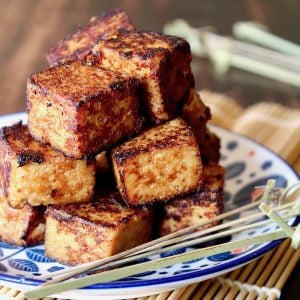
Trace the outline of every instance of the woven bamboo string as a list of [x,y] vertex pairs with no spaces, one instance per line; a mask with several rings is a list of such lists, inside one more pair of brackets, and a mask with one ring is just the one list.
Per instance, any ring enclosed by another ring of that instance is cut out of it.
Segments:
[[[256,266],[256,261],[249,264],[243,269],[238,278],[239,281],[241,282],[245,282],[250,274],[251,274]],[[224,300],[229,299],[233,299],[238,292],[242,290],[236,285],[233,285],[226,294],[226,297],[224,297]],[[219,293],[218,294],[216,297],[216,299],[221,299]]]
[[[296,170],[300,171],[300,110],[293,110],[274,103],[260,103],[244,109],[236,103],[230,97],[208,91],[203,91],[200,93],[203,100],[211,107],[213,118],[211,123],[225,127],[253,138],[259,142],[269,147],[295,166]],[[267,299],[267,294],[260,293],[261,298],[255,289],[249,291],[249,287],[263,287],[276,288],[281,290],[300,258],[300,250],[295,251],[289,247],[289,241],[285,241],[279,247],[260,258],[243,267],[228,273],[215,279],[208,280],[198,284],[194,284],[172,291],[148,297],[137,298],[137,300],[154,300],[217,299],[224,299],[228,300],[235,299]],[[5,287],[0,287],[0,295],[10,296],[11,300],[23,300],[24,298],[21,292]],[[276,295],[272,294],[268,299],[277,299]],[[235,284],[235,282],[249,284],[245,286]],[[45,298],[42,300],[55,300],[52,298]]]

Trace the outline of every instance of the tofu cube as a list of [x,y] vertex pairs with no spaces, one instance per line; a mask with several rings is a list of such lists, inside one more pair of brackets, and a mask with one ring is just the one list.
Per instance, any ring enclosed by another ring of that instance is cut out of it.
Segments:
[[201,187],[202,179],[202,164],[199,149],[195,138],[191,130],[188,126],[182,119],[178,118],[169,122],[146,131],[137,137],[123,144],[112,151],[112,158],[113,166],[118,188],[125,202],[131,206],[141,205],[169,200],[174,197],[194,191]]
[[219,162],[220,158],[220,147],[221,149],[220,139],[216,134],[207,128],[204,135],[200,141],[199,142],[199,147],[201,151],[201,157],[204,165],[212,164],[216,164]]
[[95,182],[95,162],[92,158],[90,161],[84,160],[75,160],[67,157],[52,148],[33,139],[28,130],[27,126],[18,123],[12,126],[2,128],[0,138],[0,197],[6,198],[11,206],[15,208],[21,208],[28,204],[35,206],[53,204],[72,203],[90,201],[93,197]]
[[33,207],[29,205],[25,205],[22,209],[16,209],[9,206],[7,200],[4,198],[0,198],[0,239],[5,242],[18,246],[31,246],[35,245],[40,244],[44,241],[45,221],[44,215],[45,209],[43,206]]
[[211,114],[210,110],[202,101],[199,94],[193,88],[190,92],[189,98],[185,104],[181,113],[182,118],[191,126],[192,130],[196,137],[198,142],[201,154],[202,162],[206,165],[212,163],[218,163],[220,158],[220,138],[207,127],[207,123],[211,118]]
[[139,85],[137,80],[132,78],[124,78],[110,71],[86,65],[80,62],[73,62],[69,64],[54,67],[33,75],[28,79],[27,86],[28,124],[29,129],[34,138],[45,143],[49,143],[52,147],[61,151],[66,155],[74,158],[81,159],[92,154],[97,154],[102,150],[137,132],[141,126],[141,119],[139,113],[137,96]]
[[213,190],[214,191],[219,190],[223,190],[225,182],[225,170],[222,166],[215,163],[210,163],[204,167],[204,176],[203,189]]
[[125,11],[120,9],[116,9],[96,17],[92,17],[86,25],[80,27],[72,34],[66,36],[61,40],[51,46],[48,51],[47,58],[50,65],[61,63],[64,63],[71,60],[83,60],[103,34],[122,28],[129,30],[135,29],[134,25],[129,18]]
[[[225,173],[223,167],[212,164],[204,167],[204,188],[201,190],[184,197],[180,197],[175,200],[169,202],[164,207],[160,207],[160,217],[159,234],[162,236],[175,232],[187,227],[198,224],[199,222],[208,220],[220,215],[223,211],[223,194],[222,190],[224,185],[224,177]],[[197,230],[199,230],[217,225],[220,222],[215,222],[201,227]]]
[[157,124],[170,120],[179,115],[184,103],[189,95],[190,89],[194,87],[194,79],[191,71],[190,64],[192,58],[189,45],[187,41],[181,38],[148,31],[132,31],[120,30],[103,36],[97,43],[93,49],[92,54],[86,58],[89,62],[117,72],[122,72],[123,75],[134,76],[140,80],[144,86],[144,93],[146,114],[151,121]]
[[105,195],[98,195],[94,202],[90,203],[61,206],[50,206],[47,211],[46,216],[46,222],[45,245],[46,255],[68,265],[75,265],[101,259],[129,249],[146,242],[150,239],[152,224],[152,210],[148,208],[129,208],[123,203],[119,193],[115,192]]
[[191,89],[189,97],[184,106],[181,113],[182,117],[192,129],[197,139],[198,143],[203,140],[205,135],[206,129],[207,121],[211,119],[211,115],[210,110],[202,101],[198,93],[193,89]]

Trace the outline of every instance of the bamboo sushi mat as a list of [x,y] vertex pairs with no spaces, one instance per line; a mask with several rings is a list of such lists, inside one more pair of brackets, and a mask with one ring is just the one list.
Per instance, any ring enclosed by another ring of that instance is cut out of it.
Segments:
[[[300,249],[294,251],[289,245],[288,239],[277,248],[269,252],[261,258],[254,261],[241,268],[237,269],[222,276],[199,283],[193,284],[173,291],[167,292],[157,295],[134,299],[137,300],[156,300],[213,299],[217,300],[226,299],[278,299],[282,289],[288,278],[300,259]],[[213,117],[211,123],[217,125],[230,129],[234,131],[248,136],[265,145],[280,155],[293,166],[300,174],[300,109],[291,109],[275,103],[263,102],[253,105],[247,108],[243,108],[237,104],[234,100],[224,95],[206,91],[200,92],[202,98],[211,109]],[[0,286],[0,299],[7,299],[20,300],[24,299],[21,292]],[[46,298],[43,300],[55,300],[52,298]]]

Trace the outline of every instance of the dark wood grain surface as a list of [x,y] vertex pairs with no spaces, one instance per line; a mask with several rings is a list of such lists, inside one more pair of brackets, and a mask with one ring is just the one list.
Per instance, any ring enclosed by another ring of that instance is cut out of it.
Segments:
[[[132,19],[140,28],[161,31],[164,23],[176,18],[184,18],[194,26],[213,25],[220,34],[230,34],[232,24],[237,21],[244,20],[254,20],[260,22],[269,27],[272,32],[300,44],[300,29],[299,25],[300,7],[300,0],[294,0],[188,0],[184,1],[158,0],[147,1],[131,0],[118,1],[114,0],[39,0],[0,0],[0,115],[26,110],[26,98],[25,91],[26,79],[30,74],[47,67],[45,54],[49,45],[75,29],[78,24],[84,24],[92,16],[114,8],[120,7],[125,9]],[[235,69],[231,69],[223,78],[216,77],[209,62],[205,60],[194,59],[193,68],[198,89],[210,89],[224,92],[236,98],[242,105],[246,106],[263,100],[280,102],[293,107],[300,107],[300,89],[295,87]],[[284,290],[282,299],[299,299],[300,290],[300,271],[298,266]]]
[[[92,16],[117,7],[123,7],[140,28],[161,31],[164,23],[178,17],[185,18],[194,26],[214,25],[220,34],[230,34],[233,22],[241,20],[255,20],[267,25],[274,33],[291,40],[300,43],[300,35],[298,23],[300,8],[300,2],[296,0],[248,0],[243,1],[233,0],[222,1],[218,0],[191,0],[185,1],[157,0],[149,1],[127,0],[122,1],[110,0],[103,1],[83,0],[0,0],[0,115],[25,110],[25,90],[26,78],[31,74],[48,66],[44,55],[49,45],[75,29],[78,24],[84,24]],[[216,78],[212,70],[211,64],[206,60],[194,59],[193,68],[198,89],[206,88],[221,91],[237,98],[239,102],[245,105],[264,100],[281,102],[291,106],[299,106],[300,100],[300,89],[281,83],[238,70],[232,69],[222,78]]]

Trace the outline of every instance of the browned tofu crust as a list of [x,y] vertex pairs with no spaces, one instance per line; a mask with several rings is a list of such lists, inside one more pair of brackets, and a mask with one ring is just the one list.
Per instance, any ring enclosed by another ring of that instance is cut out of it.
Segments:
[[[164,206],[159,208],[158,219],[159,217],[159,235],[163,236],[182,229],[213,218],[221,214],[224,208],[223,199],[223,192],[225,172],[224,168],[222,166],[215,164],[209,164],[203,168],[204,174],[203,188],[199,191],[192,193],[187,196],[178,198],[169,202]],[[199,228],[199,230],[217,225],[220,222],[213,222],[215,223],[208,224]]]
[[146,242],[150,239],[152,224],[152,209],[146,207],[133,209],[128,207],[123,203],[119,193],[114,192],[105,195],[97,196],[94,202],[85,204],[60,206],[50,206],[47,211],[46,216],[46,225],[45,248],[47,256],[52,257],[63,263],[70,265],[74,265],[104,258]]
[[210,110],[202,101],[199,94],[193,88],[190,92],[190,96],[185,104],[181,113],[182,118],[190,125],[197,139],[201,153],[202,160],[204,165],[211,163],[218,163],[220,158],[220,141],[219,137],[207,128],[207,123],[211,118],[211,114]]
[[199,142],[199,147],[201,151],[201,155],[202,159],[204,165],[212,164],[216,164],[219,162],[221,154],[220,153],[221,144],[220,139],[216,134],[207,128],[202,138]]
[[0,196],[6,198],[11,206],[17,208],[22,208],[28,203],[34,206],[51,204],[90,201],[93,196],[95,183],[95,160],[75,160],[67,157],[52,148],[33,139],[29,132],[27,127],[20,122],[12,126],[2,128],[0,136]]
[[113,166],[118,188],[124,200],[129,205],[142,205],[160,201],[165,201],[179,195],[194,191],[200,188],[202,183],[202,164],[199,149],[194,135],[189,127],[182,119],[178,118],[169,122],[146,131],[137,137],[123,144],[112,151],[112,158]]
[[80,62],[71,62],[71,63],[54,67],[33,75],[28,79],[27,84],[28,126],[31,134],[38,140],[49,144],[54,148],[62,151],[65,155],[79,159],[92,154],[96,154],[125,138],[139,131],[141,127],[141,120],[138,102],[139,82],[133,78],[124,78],[110,71],[86,65]]
[[148,31],[133,31],[119,30],[101,38],[93,49],[92,54],[87,58],[89,62],[117,72],[122,72],[123,75],[131,76],[135,76],[143,82],[145,91],[145,106],[147,115],[153,123],[158,124],[178,116],[186,100],[189,96],[190,89],[194,87],[194,79],[191,71],[190,64],[192,58],[189,45],[187,41],[181,38]]
[[211,119],[211,114],[210,110],[202,101],[198,93],[193,89],[191,89],[189,97],[184,106],[181,113],[182,118],[186,121],[188,125],[190,125],[196,137],[198,142],[203,141],[206,130],[207,121]]
[[[204,191],[193,193],[186,197],[172,201],[165,206],[163,216],[159,230],[160,235],[163,236],[182,229],[196,224],[202,221],[206,221],[215,217],[222,213],[223,209],[223,193],[220,191],[202,190]],[[217,222],[200,227],[198,230],[214,226],[218,224]]]
[[16,209],[9,206],[5,198],[0,198],[0,239],[5,242],[18,246],[31,246],[39,244],[44,241],[45,221],[44,215],[45,209],[43,206],[35,207],[28,205],[21,209]]
[[47,58],[50,65],[53,65],[59,63],[64,63],[71,60],[83,60],[102,35],[121,28],[129,30],[135,29],[134,25],[126,13],[126,12],[121,9],[116,9],[96,17],[92,17],[86,25],[80,27],[73,33],[66,36],[61,40],[51,46],[48,51]]
[[215,163],[211,163],[203,167],[204,175],[203,188],[215,191],[216,190],[221,190],[224,188],[225,180],[225,171],[224,167]]

